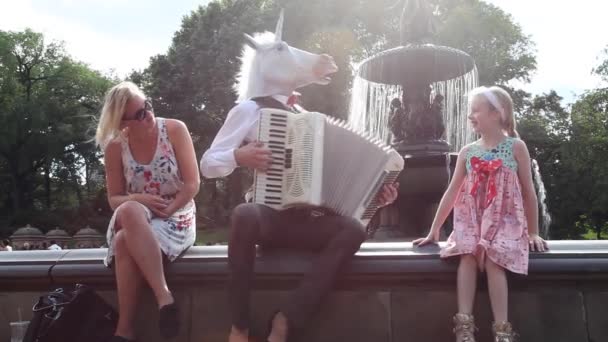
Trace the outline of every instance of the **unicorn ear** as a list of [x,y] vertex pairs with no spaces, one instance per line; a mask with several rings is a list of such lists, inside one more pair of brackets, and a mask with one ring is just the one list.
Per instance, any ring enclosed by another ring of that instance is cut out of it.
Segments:
[[258,45],[254,38],[246,33],[244,33],[245,41],[247,45],[248,45],[255,50],[258,50]]
[[280,16],[276,26],[275,35],[275,41],[278,42],[282,41],[282,36],[284,17],[284,9],[281,9]]

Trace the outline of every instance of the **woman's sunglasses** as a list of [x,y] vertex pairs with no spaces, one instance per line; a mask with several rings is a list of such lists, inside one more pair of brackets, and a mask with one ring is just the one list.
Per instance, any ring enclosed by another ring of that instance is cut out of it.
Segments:
[[153,109],[151,102],[152,101],[146,100],[144,103],[144,107],[138,110],[134,113],[133,117],[129,118],[123,118],[122,121],[142,121],[146,118],[148,111],[152,111]]

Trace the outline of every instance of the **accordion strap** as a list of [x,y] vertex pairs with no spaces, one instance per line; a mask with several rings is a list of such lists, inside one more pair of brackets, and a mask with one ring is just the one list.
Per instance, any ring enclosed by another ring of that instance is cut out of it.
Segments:
[[267,96],[263,97],[257,97],[250,99],[253,101],[261,108],[271,108],[291,111],[292,112],[297,112],[294,108],[286,105],[282,103],[274,98],[270,96]]

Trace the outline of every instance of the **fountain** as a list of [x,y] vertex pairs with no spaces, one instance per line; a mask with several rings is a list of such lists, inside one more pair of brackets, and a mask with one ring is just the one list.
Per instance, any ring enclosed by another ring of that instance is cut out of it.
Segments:
[[474,135],[467,122],[467,103],[466,94],[477,85],[477,71],[473,58],[463,51],[430,43],[435,33],[434,15],[425,1],[406,0],[401,18],[401,46],[384,51],[361,62],[354,79],[349,121],[356,127],[367,131],[390,143],[405,159],[405,168],[400,177],[399,199],[393,205],[384,209],[375,224],[381,228],[376,233],[376,238],[384,240],[418,237],[426,233],[431,225],[436,207],[448,184],[458,151],[461,147],[473,140]]
[[533,159],[531,164],[532,170],[533,181],[535,186],[535,190],[537,194],[539,215],[539,234],[546,239],[550,238],[549,229],[551,222],[551,217],[549,213],[548,208],[546,204],[546,192],[544,184],[541,177],[539,166],[537,161]]
[[[422,236],[428,232],[438,204],[448,184],[456,163],[457,153],[462,147],[473,140],[475,136],[467,121],[467,93],[477,86],[477,70],[473,58],[464,52],[453,48],[431,44],[435,31],[435,18],[428,4],[420,0],[405,0],[401,20],[401,46],[384,51],[361,62],[355,76],[351,98],[349,122],[356,128],[369,132],[390,144],[404,157],[405,167],[400,177],[399,198],[394,204],[383,209],[372,223],[371,233],[378,240],[409,239]],[[548,238],[551,219],[545,203],[545,189],[541,179],[538,164],[533,160],[532,173],[539,204],[539,229],[541,236]],[[445,225],[450,225],[452,220],[447,220]]]

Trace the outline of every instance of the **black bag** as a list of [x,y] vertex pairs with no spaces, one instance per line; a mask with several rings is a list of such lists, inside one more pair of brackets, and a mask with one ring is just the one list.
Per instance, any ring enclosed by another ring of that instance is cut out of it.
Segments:
[[54,291],[40,297],[38,301],[33,308],[33,317],[30,322],[23,342],[107,342],[113,335],[116,327],[118,315],[113,308],[109,305],[88,286],[78,284],[73,288],[58,288]]

